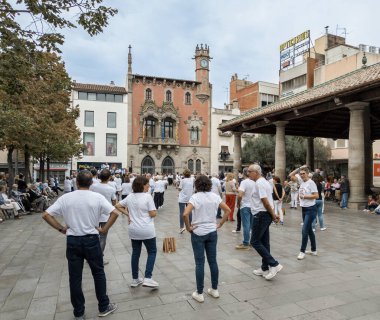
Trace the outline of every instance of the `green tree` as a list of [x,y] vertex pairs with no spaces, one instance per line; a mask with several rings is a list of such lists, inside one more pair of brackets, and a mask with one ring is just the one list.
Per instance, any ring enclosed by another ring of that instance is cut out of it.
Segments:
[[[242,150],[242,157],[243,163],[249,163],[258,162],[265,168],[274,168],[275,164],[275,135],[269,135],[261,134],[248,140]],[[304,137],[292,136],[286,136],[285,139],[286,164],[287,170],[289,170],[296,166],[303,165],[306,161],[306,140]],[[325,145],[319,137],[314,140],[314,160],[316,166],[325,166],[331,157],[331,151],[329,147]]]

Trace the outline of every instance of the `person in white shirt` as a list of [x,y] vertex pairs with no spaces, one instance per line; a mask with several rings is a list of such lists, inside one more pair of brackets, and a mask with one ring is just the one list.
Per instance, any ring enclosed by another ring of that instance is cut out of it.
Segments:
[[251,211],[251,200],[253,191],[255,186],[255,182],[248,177],[248,168],[243,168],[243,179],[240,184],[238,190],[237,203],[237,207],[240,208],[240,212],[243,230],[243,242],[235,247],[237,249],[249,249],[250,247],[249,240],[250,242],[250,234],[252,219],[253,217]]
[[[313,230],[312,223],[316,218],[317,214],[316,201],[319,197],[318,189],[315,183],[309,176],[310,171],[306,165],[304,165],[290,173],[290,176],[296,176],[300,184],[299,191],[300,205],[302,209],[303,226],[302,229],[302,239],[300,252],[296,259],[301,260],[305,258],[305,253],[317,256],[316,238]],[[308,240],[310,238],[311,247],[311,251],[306,251]]]
[[99,183],[98,174],[98,173],[97,169],[93,168],[90,172],[91,172],[93,177],[92,178],[92,184],[94,184]]
[[[116,205],[116,198],[115,189],[108,183],[111,177],[111,173],[109,169],[103,169],[99,175],[100,183],[95,184],[91,185],[90,190],[98,193],[104,196],[105,199],[112,205]],[[105,249],[108,233],[106,232],[100,234],[100,244],[103,254]],[[102,215],[99,220],[99,227],[103,227],[109,219],[108,215]],[[108,261],[104,261],[104,264],[108,264]]]
[[121,194],[121,198],[122,200],[127,197],[131,192],[132,194],[132,184],[128,175],[126,175],[124,179],[124,181],[121,187],[122,187]]
[[273,189],[270,184],[262,175],[262,168],[257,164],[251,164],[248,169],[249,178],[256,182],[252,193],[251,202],[251,211],[253,215],[252,221],[251,238],[250,242],[252,246],[262,258],[262,264],[260,269],[253,270],[253,273],[258,276],[263,276],[266,280],[270,280],[275,277],[278,272],[282,270],[283,266],[279,262],[274,259],[270,252],[270,239],[269,228],[273,220],[276,224],[279,220],[279,217],[275,214],[273,209],[274,207],[272,193]]
[[[133,192],[115,206],[121,210],[127,209],[129,217],[128,233],[131,240],[132,246],[131,266],[132,272],[132,280],[131,287],[136,287],[141,284],[147,287],[159,287],[158,283],[152,279],[152,275],[157,252],[156,239],[156,234],[154,224],[154,217],[156,217],[156,208],[152,198],[148,192],[149,188],[149,181],[145,176],[137,176],[132,185]],[[144,279],[139,278],[139,258],[140,258],[142,243],[145,246],[148,254]]]
[[[217,174],[215,172],[211,178],[212,186],[211,192],[212,192],[218,195],[223,199],[222,189],[221,187],[221,183],[219,179]],[[217,214],[216,218],[220,219],[222,218],[221,213],[221,209],[219,208],[218,207]]]
[[[179,209],[179,220],[180,228],[179,233],[183,233],[185,230],[184,225],[183,214],[186,207],[190,199],[194,192],[194,179],[195,178],[191,177],[191,173],[189,169],[185,169],[183,173],[184,177],[180,182],[178,187],[179,193],[178,197]],[[191,222],[191,215],[189,218]]]
[[[203,290],[204,288],[204,274],[205,252],[210,269],[212,287],[207,290],[207,293],[214,298],[219,298],[218,285],[219,279],[219,273],[217,259],[217,240],[218,238],[217,231],[226,221],[230,212],[230,208],[225,204],[219,196],[211,192],[212,183],[208,177],[204,175],[199,175],[195,181],[195,188],[196,192],[191,197],[185,210],[183,215],[187,231],[191,233],[191,241],[194,255],[196,280],[197,289],[192,294],[193,299],[199,302],[204,302]],[[223,218],[217,224],[216,213],[219,206],[224,212]],[[192,222],[190,222],[190,215],[192,212]]]
[[64,181],[64,193],[67,193],[72,191],[72,182],[70,178],[71,177],[66,176],[66,179]]
[[[99,240],[99,233],[107,232],[116,220],[120,213],[101,195],[90,191],[89,188],[92,183],[92,175],[88,170],[84,170],[78,173],[77,180],[78,190],[65,194],[61,197],[51,206],[45,211],[42,217],[50,226],[67,236],[67,244],[66,255],[68,262],[71,302],[74,309],[74,316],[78,319],[85,319],[85,302],[83,294],[82,285],[83,261],[87,260],[94,278],[96,295],[98,300],[99,316],[105,316],[113,312],[117,309],[117,305],[110,302],[107,294],[106,277],[104,271],[103,256]],[[99,219],[102,214],[111,216],[103,228],[97,228],[99,223]],[[54,217],[62,216],[66,225],[64,226]]]
[[116,187],[116,191],[117,199],[119,200],[121,195],[122,185],[122,179],[120,178],[120,174],[116,174],[114,180]]

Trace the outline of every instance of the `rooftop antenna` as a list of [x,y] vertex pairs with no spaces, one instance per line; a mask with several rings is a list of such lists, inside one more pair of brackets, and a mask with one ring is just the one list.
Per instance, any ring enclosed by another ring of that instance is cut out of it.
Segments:
[[247,75],[244,75],[243,80],[247,80],[249,76],[249,74],[245,74]]
[[225,88],[226,95],[227,103],[229,103],[229,88],[225,87],[224,90]]
[[336,29],[336,36],[338,36],[338,29],[339,30],[343,30],[339,35],[340,37],[340,35],[344,35],[344,38],[346,38],[348,33],[347,34],[347,29],[345,27],[341,27],[341,29],[337,24]]

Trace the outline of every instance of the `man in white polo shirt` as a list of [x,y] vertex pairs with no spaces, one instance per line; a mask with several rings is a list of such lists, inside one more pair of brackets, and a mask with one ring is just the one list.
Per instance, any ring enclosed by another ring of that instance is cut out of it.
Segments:
[[[67,244],[66,255],[68,262],[70,289],[71,302],[74,308],[74,315],[76,319],[85,319],[85,301],[82,289],[82,276],[84,259],[86,259],[90,267],[94,279],[96,295],[98,300],[99,316],[103,317],[113,312],[117,309],[117,305],[110,302],[107,295],[106,278],[104,271],[103,256],[99,240],[99,232],[107,232],[116,220],[119,213],[102,195],[88,190],[92,183],[92,174],[86,170],[82,170],[77,177],[77,182],[78,190],[63,195],[51,206],[45,211],[42,217],[48,224],[63,234],[67,235]],[[96,227],[99,225],[99,219],[102,214],[110,215],[108,221],[102,229]],[[57,221],[55,217],[62,215],[66,226]]]
[[276,274],[284,267],[279,262],[274,259],[270,253],[269,230],[272,221],[278,222],[279,218],[273,211],[273,207],[274,207],[272,194],[273,190],[269,183],[262,175],[261,167],[257,164],[249,165],[248,172],[249,178],[256,182],[252,192],[251,211],[253,215],[252,224],[251,244],[253,247],[262,258],[262,265],[260,269],[253,270],[253,273],[258,276],[263,276],[266,280],[270,280],[276,276]]

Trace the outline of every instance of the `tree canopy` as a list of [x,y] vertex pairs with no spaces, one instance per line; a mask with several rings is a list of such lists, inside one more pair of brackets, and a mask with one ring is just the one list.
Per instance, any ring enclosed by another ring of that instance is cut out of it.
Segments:
[[[263,167],[274,168],[275,160],[275,136],[263,134],[252,138],[247,141],[242,150],[242,161],[245,163],[251,163],[256,162],[260,163]],[[306,140],[304,137],[292,136],[285,136],[286,166],[289,171],[292,167],[303,165],[306,161]],[[314,158],[316,165],[325,166],[331,155],[331,151],[329,147],[325,145],[319,137],[314,140]]]

